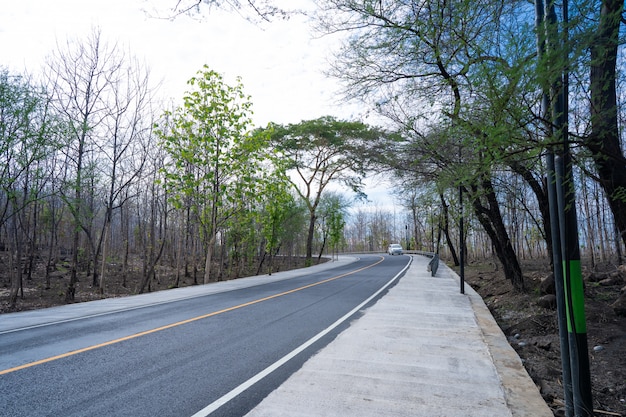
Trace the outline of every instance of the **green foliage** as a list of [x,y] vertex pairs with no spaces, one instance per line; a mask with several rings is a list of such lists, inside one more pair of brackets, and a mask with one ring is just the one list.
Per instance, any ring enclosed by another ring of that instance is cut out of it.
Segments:
[[241,202],[257,199],[259,182],[264,181],[264,163],[268,134],[262,131],[253,132],[251,118],[251,103],[243,91],[243,86],[238,78],[236,86],[230,86],[225,83],[222,76],[205,66],[196,76],[190,79],[188,83],[191,88],[184,97],[184,104],[173,111],[165,113],[155,130],[161,145],[169,157],[163,170],[168,186],[172,188],[172,200],[177,208],[190,207],[198,216],[209,239],[216,233],[219,224],[241,209]]
[[341,243],[346,222],[347,215],[347,210],[350,206],[350,202],[341,194],[337,192],[329,192],[324,195],[320,204],[319,213],[321,231],[322,235],[327,237],[330,248],[335,249]]
[[535,46],[533,27],[533,8],[528,4],[517,2],[504,4],[487,0],[472,1],[432,2],[409,1],[361,2],[348,0],[324,2],[327,13],[322,18],[322,24],[329,31],[351,31],[350,41],[337,54],[333,73],[346,82],[346,94],[370,101],[380,113],[401,127],[407,140],[387,163],[400,171],[408,171],[421,177],[454,187],[461,183],[470,183],[504,164],[510,156],[530,152],[525,158],[534,158],[542,145],[528,141],[535,131],[534,114],[528,111],[539,99],[537,81],[533,78]]
[[312,246],[317,210],[325,190],[331,182],[339,182],[350,188],[358,195],[362,195],[362,179],[368,166],[368,160],[363,153],[363,149],[371,149],[371,143],[378,141],[388,133],[360,122],[342,121],[330,116],[288,125],[273,125],[270,131],[271,141],[277,156],[283,159],[284,169],[291,172],[291,176],[287,177],[303,203],[307,206],[309,213],[309,232],[307,238],[306,258],[309,264],[312,256]]
[[626,202],[626,188],[622,187],[617,187],[615,191],[611,197],[612,199],[617,200],[624,202]]
[[0,177],[0,188],[11,201],[16,202],[21,198],[23,204],[27,204],[37,198],[38,190],[31,188],[25,184],[36,184],[38,180],[50,173],[44,172],[41,162],[60,146],[59,133],[61,124],[48,113],[48,102],[44,91],[40,88],[35,86],[20,76],[11,74],[6,70],[0,69],[0,163],[3,167]]
[[[362,180],[368,167],[368,155],[364,152],[371,149],[384,138],[389,138],[391,134],[380,129],[369,126],[361,122],[338,120],[330,115],[313,120],[307,120],[296,124],[272,125],[271,142],[278,154],[284,156],[286,169],[295,171],[298,180],[292,181],[294,188],[312,211],[318,205],[322,190],[333,180],[345,185],[358,194],[362,191]],[[318,184],[317,189],[313,189],[314,183]]]
[[265,250],[272,254],[286,232],[288,223],[298,209],[295,199],[289,192],[289,183],[284,172],[276,171],[273,176],[272,180],[266,182],[264,188],[261,193],[263,197],[263,210],[260,214],[259,220],[262,226],[262,233],[266,241]]

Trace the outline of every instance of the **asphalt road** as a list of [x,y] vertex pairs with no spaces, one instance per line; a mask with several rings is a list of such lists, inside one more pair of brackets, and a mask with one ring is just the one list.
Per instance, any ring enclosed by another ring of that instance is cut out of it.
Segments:
[[364,308],[385,293],[376,294],[399,274],[409,261],[409,257],[363,255],[358,261],[335,268],[274,282],[209,295],[91,316],[86,308],[86,318],[0,333],[0,416],[199,416],[240,416],[245,414],[295,371],[314,353],[327,344]]

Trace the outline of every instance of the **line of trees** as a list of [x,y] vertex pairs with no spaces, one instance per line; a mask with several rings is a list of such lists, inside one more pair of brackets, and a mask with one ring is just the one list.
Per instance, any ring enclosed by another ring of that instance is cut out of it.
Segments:
[[362,143],[388,134],[364,124],[327,117],[284,126],[253,127],[251,103],[240,80],[229,86],[221,75],[204,66],[188,83],[188,89],[179,106],[164,106],[158,101],[146,67],[117,45],[107,43],[98,29],[86,39],[69,40],[52,53],[38,79],[0,71],[0,123],[2,168],[0,179],[0,280],[8,289],[8,306],[13,309],[24,295],[25,281],[37,282],[42,291],[62,291],[65,302],[75,302],[79,285],[104,295],[112,276],[136,283],[127,293],[150,291],[153,281],[167,278],[172,288],[187,283],[196,284],[274,271],[282,266],[275,261],[297,262],[303,255],[308,266],[341,246],[350,198],[327,189],[331,182],[347,184],[358,193],[367,166],[356,157]]
[[[252,126],[251,98],[245,95],[240,79],[229,86],[220,75],[205,66],[192,79],[180,106],[165,106],[156,99],[148,69],[117,45],[106,43],[96,29],[87,40],[70,40],[53,52],[39,80],[0,71],[0,128],[1,140],[0,213],[1,279],[9,289],[8,302],[13,308],[23,293],[24,281],[41,277],[43,290],[53,287],[50,280],[62,278],[66,302],[74,302],[79,281],[104,293],[112,273],[124,278],[141,275],[136,292],[150,291],[152,282],[169,271],[172,286],[212,281],[275,270],[277,259],[292,259],[303,254],[308,265],[325,252],[384,250],[389,243],[400,242],[410,249],[444,251],[456,262],[458,255],[459,190],[464,197],[469,256],[495,257],[517,290],[525,289],[519,258],[552,256],[544,153],[560,146],[544,100],[550,97],[552,73],[566,64],[571,68],[569,133],[573,139],[583,252],[593,263],[622,258],[624,242],[624,156],[620,123],[623,118],[616,68],[620,63],[619,34],[623,4],[607,0],[601,4],[579,0],[569,25],[534,18],[554,14],[555,3],[515,1],[381,1],[321,0],[318,22],[323,32],[348,32],[347,43],[338,52],[330,72],[344,81],[346,98],[359,99],[386,119],[397,133],[331,117],[261,128]],[[386,209],[365,206],[348,212],[354,202],[344,194],[331,191],[330,184],[341,184],[363,198],[363,179],[371,170],[395,176],[398,199],[407,211],[400,217]],[[552,31],[569,33],[568,54],[563,55],[563,45],[551,41]]]
[[[620,122],[625,114],[619,103],[620,34],[624,2],[611,0],[596,2],[581,0],[569,1],[569,21],[558,21],[560,3],[549,0],[532,2],[489,0],[382,1],[320,0],[319,29],[326,34],[345,33],[347,40],[335,56],[330,73],[344,82],[344,97],[363,101],[403,133],[404,142],[387,144],[384,154],[373,149],[370,155],[384,169],[392,171],[407,184],[405,196],[427,183],[440,205],[442,233],[455,260],[457,250],[449,236],[451,223],[448,216],[459,216],[449,209],[461,191],[473,218],[487,238],[490,251],[496,255],[506,275],[517,290],[525,289],[519,256],[552,251],[545,157],[547,152],[560,153],[563,115],[553,111],[562,83],[569,83],[569,131],[577,169],[576,185],[582,202],[583,241],[593,260],[617,254],[619,263],[626,239],[625,157]],[[418,237],[418,216],[414,216],[414,237]],[[569,78],[562,80],[563,68],[568,68]]]

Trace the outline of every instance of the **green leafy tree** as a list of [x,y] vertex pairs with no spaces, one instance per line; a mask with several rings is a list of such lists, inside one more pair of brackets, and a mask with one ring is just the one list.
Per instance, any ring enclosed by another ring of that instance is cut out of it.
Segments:
[[276,125],[271,133],[271,141],[278,153],[286,158],[287,169],[293,173],[293,178],[289,176],[291,184],[307,207],[309,214],[309,221],[306,245],[306,265],[312,264],[313,241],[317,217],[317,210],[324,192],[332,181],[347,186],[358,194],[362,195],[362,180],[367,168],[367,160],[360,155],[366,143],[377,141],[388,133],[360,122],[343,121],[330,116],[326,116],[321,118],[284,126]]
[[[231,217],[225,222],[221,249],[218,276],[232,279],[244,276],[253,268],[254,261],[258,250],[257,244],[260,237],[256,222],[257,214],[257,206],[249,200],[238,201],[237,215]],[[222,271],[223,266],[227,266],[227,271]]]
[[265,254],[269,254],[268,268],[268,274],[272,275],[273,269],[273,262],[275,254],[279,251],[282,240],[288,230],[287,223],[293,223],[297,218],[298,207],[294,197],[290,192],[290,184],[284,172],[277,170],[272,180],[267,182],[262,192],[263,200],[263,208],[259,215],[259,221],[261,225],[262,235],[265,241],[264,248],[264,252],[257,273],[259,273],[265,258]]
[[[515,143],[507,135],[518,109],[513,107],[526,60],[533,52],[533,38],[515,44],[521,29],[532,29],[531,25],[520,26],[512,17],[533,10],[519,2],[469,1],[377,1],[327,0],[322,2],[321,27],[326,33],[346,32],[351,35],[336,55],[331,74],[345,82],[344,97],[364,100],[403,130],[407,141],[395,147],[398,151],[381,159],[381,163],[389,164],[399,171],[420,172],[418,178],[436,182],[440,189],[464,187],[473,203],[474,210],[490,233],[502,265],[508,265],[506,275],[518,289],[523,289],[523,277],[497,203],[497,189],[493,187],[493,173],[502,168],[503,158]],[[501,44],[512,47],[504,52]]]
[[325,194],[320,205],[320,218],[321,222],[320,227],[322,240],[319,251],[318,260],[320,260],[327,243],[332,255],[336,251],[343,238],[343,231],[346,224],[345,220],[347,215],[346,211],[350,204],[341,193],[334,192],[330,192]]
[[217,236],[229,218],[236,215],[241,209],[240,201],[258,198],[256,190],[259,182],[263,181],[263,164],[268,136],[262,131],[252,134],[251,103],[244,93],[240,79],[235,86],[226,85],[221,75],[206,66],[187,82],[192,89],[184,95],[184,104],[171,112],[165,112],[162,123],[157,126],[156,133],[169,158],[164,169],[167,184],[172,188],[174,204],[181,209],[185,203],[196,213],[201,226],[206,248],[204,283],[211,281],[211,267]]

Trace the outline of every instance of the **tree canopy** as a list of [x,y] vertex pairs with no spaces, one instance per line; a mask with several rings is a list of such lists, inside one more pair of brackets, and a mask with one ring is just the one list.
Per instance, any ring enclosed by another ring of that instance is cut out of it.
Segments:
[[234,86],[227,85],[219,74],[206,67],[188,82],[192,89],[184,96],[184,105],[171,112],[166,112],[157,131],[161,143],[170,158],[164,168],[166,185],[171,188],[173,201],[181,208],[186,204],[193,210],[201,224],[207,252],[204,282],[209,282],[213,251],[218,234],[226,221],[243,208],[241,202],[258,198],[257,187],[264,178],[263,169],[266,135],[261,131],[253,132],[250,109],[251,104],[240,83]]
[[286,126],[273,125],[271,131],[271,142],[278,154],[285,158],[286,168],[294,173],[294,178],[290,180],[294,189],[309,210],[309,225],[306,249],[306,257],[309,262],[312,258],[312,245],[319,204],[326,189],[333,182],[345,185],[358,195],[362,196],[363,181],[369,162],[364,156],[364,150],[370,149],[384,138],[393,136],[381,129],[371,127],[363,123],[339,120],[330,115],[313,120],[308,120]]

